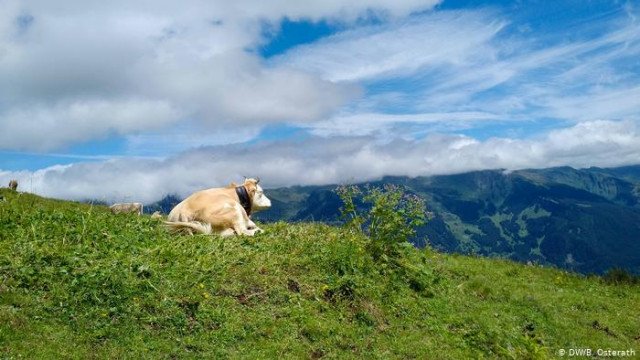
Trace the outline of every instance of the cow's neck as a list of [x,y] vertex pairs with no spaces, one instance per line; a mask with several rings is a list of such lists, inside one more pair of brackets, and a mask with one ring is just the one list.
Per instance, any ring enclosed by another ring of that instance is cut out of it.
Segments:
[[246,212],[248,216],[251,214],[251,200],[245,186],[237,186],[235,189],[237,195],[239,199],[240,203]]

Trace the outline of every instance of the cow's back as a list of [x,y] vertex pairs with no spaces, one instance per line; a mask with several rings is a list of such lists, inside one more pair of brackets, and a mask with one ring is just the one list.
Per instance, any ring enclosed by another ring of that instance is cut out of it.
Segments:
[[210,189],[202,190],[195,193],[186,198],[172,209],[168,216],[168,221],[203,221],[209,214],[218,210],[234,202],[235,188],[212,188]]

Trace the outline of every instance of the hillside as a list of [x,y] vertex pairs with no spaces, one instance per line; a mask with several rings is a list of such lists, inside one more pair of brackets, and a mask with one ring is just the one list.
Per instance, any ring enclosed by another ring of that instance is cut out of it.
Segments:
[[[607,169],[594,168],[577,170],[569,167],[516,171],[508,173],[498,170],[481,171],[455,175],[410,178],[406,177],[387,177],[379,181],[359,185],[364,186],[377,186],[390,183],[399,185],[427,199],[427,205],[435,215],[434,219],[421,229],[415,241],[416,245],[423,247],[425,236],[432,246],[443,251],[499,257],[560,267],[585,274],[596,273],[601,274],[612,268],[622,268],[640,275],[640,176],[640,165],[621,168]],[[255,214],[262,221],[321,221],[333,224],[339,219],[340,200],[334,191],[336,185],[270,189],[267,193],[273,201],[273,208],[268,212]]]
[[561,349],[588,347],[619,350],[640,349],[640,285],[609,284],[597,277],[585,277],[559,270],[524,265],[505,260],[456,255],[405,247],[397,269],[373,261],[363,249],[367,241],[363,235],[322,224],[278,222],[264,225],[265,233],[255,237],[223,238],[202,236],[188,237],[170,236],[149,216],[111,215],[105,207],[51,200],[1,189],[0,216],[0,358],[369,358],[548,358]]

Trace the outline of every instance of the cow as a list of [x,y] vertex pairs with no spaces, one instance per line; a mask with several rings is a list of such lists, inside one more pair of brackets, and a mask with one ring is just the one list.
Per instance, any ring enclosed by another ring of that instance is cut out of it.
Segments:
[[9,181],[9,188],[14,191],[16,191],[18,186],[18,184],[17,180],[13,179]]
[[110,209],[113,214],[126,213],[134,213],[138,215],[141,215],[143,211],[143,205],[140,203],[118,203],[110,206]]
[[222,236],[241,235],[247,235],[252,236],[261,230],[250,218],[250,214],[271,207],[271,201],[265,196],[262,188],[259,184],[259,179],[246,178],[241,186],[233,183],[223,188],[212,188],[199,191],[194,193],[178,204],[171,211],[165,224],[171,232],[183,232],[191,235],[195,233],[206,234],[218,234]]

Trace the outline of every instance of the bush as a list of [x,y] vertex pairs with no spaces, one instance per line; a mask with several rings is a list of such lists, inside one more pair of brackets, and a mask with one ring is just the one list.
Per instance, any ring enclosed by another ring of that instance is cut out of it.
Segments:
[[[427,219],[425,204],[423,199],[415,195],[408,194],[399,187],[392,185],[386,185],[382,188],[367,188],[364,193],[356,186],[340,186],[336,191],[344,204],[341,209],[341,215],[345,223],[345,227],[365,234],[369,239],[367,250],[376,261],[397,257],[402,246],[406,246],[409,240],[415,236],[417,227],[424,225]],[[362,201],[364,206],[367,210],[362,212],[355,203],[359,197]]]
[[620,268],[612,268],[602,277],[605,283],[613,284],[617,285],[622,284],[633,284],[640,283],[640,277],[632,275],[624,269]]

